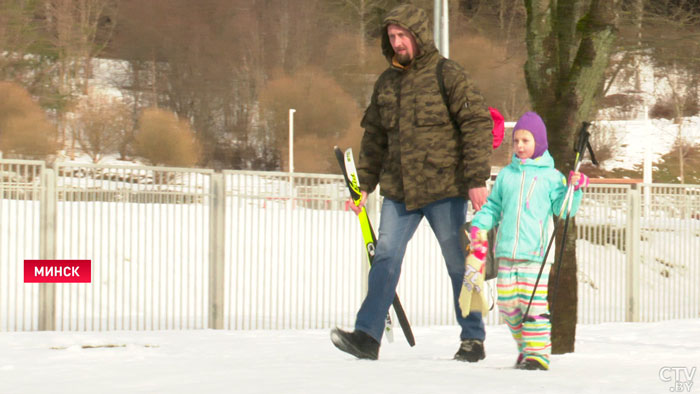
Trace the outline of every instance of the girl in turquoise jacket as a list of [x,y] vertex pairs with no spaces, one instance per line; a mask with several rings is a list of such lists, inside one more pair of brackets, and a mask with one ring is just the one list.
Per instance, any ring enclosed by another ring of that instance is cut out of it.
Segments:
[[[529,312],[530,319],[522,319],[529,302],[549,239],[548,226],[553,213],[560,213],[567,190],[567,179],[554,166],[554,161],[548,151],[546,128],[541,118],[535,112],[527,112],[518,121],[513,130],[513,142],[514,154],[511,163],[500,171],[486,203],[472,220],[471,236],[477,243],[485,241],[484,232],[498,224],[499,228],[495,248],[495,255],[499,263],[497,282],[499,311],[503,316],[516,342],[519,354],[516,364],[516,368],[548,370],[551,351],[550,325],[547,301],[547,286],[550,267],[545,267]],[[571,216],[577,212],[582,196],[580,188],[588,184],[588,178],[580,173],[570,173],[570,180],[575,186]]]

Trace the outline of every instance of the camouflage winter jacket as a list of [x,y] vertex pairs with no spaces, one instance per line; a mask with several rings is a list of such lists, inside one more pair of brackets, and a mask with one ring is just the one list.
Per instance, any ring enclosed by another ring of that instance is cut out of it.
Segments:
[[[440,199],[459,196],[467,197],[469,188],[485,186],[485,180],[490,177],[491,133],[492,120],[481,95],[460,66],[452,61],[445,61],[443,72],[450,111],[460,129],[458,133],[454,128],[440,92],[436,71],[441,56],[435,47],[425,11],[405,3],[391,11],[384,20],[382,43],[383,52],[391,66],[381,74],[375,85],[372,97],[361,124],[365,131],[362,141],[358,169],[358,174],[362,189],[370,193],[381,183],[381,194],[390,199],[404,202],[408,210],[417,209]],[[393,62],[394,53],[385,29],[388,24],[395,24],[410,30],[416,39],[418,52],[413,61],[406,69]]]

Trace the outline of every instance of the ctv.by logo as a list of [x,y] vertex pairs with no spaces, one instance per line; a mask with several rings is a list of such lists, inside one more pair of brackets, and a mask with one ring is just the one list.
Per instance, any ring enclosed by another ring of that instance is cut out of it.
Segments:
[[690,368],[686,367],[662,367],[659,371],[659,377],[662,382],[673,382],[669,389],[672,392],[690,392],[693,385],[693,381],[697,368],[695,367]]

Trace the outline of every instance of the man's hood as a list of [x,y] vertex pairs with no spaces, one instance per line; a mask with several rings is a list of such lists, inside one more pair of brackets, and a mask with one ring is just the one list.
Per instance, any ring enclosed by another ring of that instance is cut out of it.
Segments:
[[394,24],[402,27],[408,30],[412,33],[416,40],[417,45],[415,57],[419,58],[433,51],[437,50],[433,40],[433,33],[429,24],[429,19],[425,11],[411,4],[403,4],[391,10],[386,16],[383,21],[382,42],[382,53],[392,65],[392,60],[395,54],[388,37],[386,27],[390,24]]

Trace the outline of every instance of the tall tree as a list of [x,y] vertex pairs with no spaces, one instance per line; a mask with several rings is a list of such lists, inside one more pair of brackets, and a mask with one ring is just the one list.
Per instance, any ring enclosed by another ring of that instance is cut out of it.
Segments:
[[122,0],[120,7],[122,24],[116,34],[112,49],[116,56],[128,59],[136,73],[130,82],[142,93],[135,101],[142,105],[155,105],[173,110],[181,119],[189,119],[203,146],[202,164],[228,168],[251,168],[252,163],[256,163],[256,168],[270,168],[269,163],[259,165],[258,148],[266,132],[256,120],[259,110],[257,101],[260,89],[275,75],[290,73],[306,64],[323,62],[317,48],[324,48],[328,33],[320,9],[320,0],[237,0],[233,1],[205,0],[194,2],[186,0],[153,0],[146,2],[134,0]]
[[0,80],[13,81],[23,86],[34,96],[39,98],[40,104],[43,108],[55,110],[59,110],[64,107],[63,103],[56,90],[53,75],[54,75],[56,52],[42,27],[40,16],[43,12],[43,0],[29,0],[25,1],[9,0],[0,0],[0,65]]
[[[92,60],[101,53],[109,40],[114,24],[114,19],[107,16],[116,6],[116,0],[45,0],[43,9],[45,24],[44,28],[51,40],[52,45],[56,52],[57,84],[58,96],[62,102],[67,103],[66,107],[62,108],[58,111],[58,127],[60,139],[65,140],[68,136],[66,132],[66,123],[63,118],[68,107],[76,96],[88,93],[88,82],[92,76]],[[71,142],[71,155],[75,147],[74,138]],[[100,32],[108,32],[104,36]]]
[[366,59],[366,45],[371,37],[376,37],[384,14],[388,9],[399,4],[397,0],[334,0],[328,3],[328,8],[329,14],[335,23],[345,26],[349,30],[354,32],[353,36],[358,40],[358,59],[362,67]]
[[36,5],[29,2],[20,2],[8,0],[0,0],[0,51],[4,52],[0,58],[0,79],[4,80],[15,79],[24,79],[26,71],[28,74],[31,65],[25,57],[40,38],[36,24],[33,24],[33,14],[36,9]]
[[[354,87],[354,95],[363,109],[369,104],[373,81],[382,68],[377,69],[375,59],[379,58],[381,53],[379,48],[376,53],[370,53],[368,47],[369,41],[376,38],[384,13],[393,6],[399,3],[395,0],[334,0],[327,3],[328,14],[335,25],[342,27],[329,42],[326,50],[327,66],[333,73],[335,78],[348,87]],[[386,64],[382,59],[382,65]]]
[[641,25],[652,33],[639,38],[640,44],[652,54],[655,69],[662,77],[660,82],[665,82],[665,93],[660,99],[662,106],[667,103],[678,131],[676,143],[678,150],[678,178],[681,183],[685,183],[685,156],[690,145],[684,136],[683,127],[683,117],[698,114],[698,91],[700,87],[700,49],[697,44],[700,37],[700,4],[694,0],[668,0],[652,2],[648,0],[644,5],[645,17]]
[[[574,163],[573,142],[582,121],[588,120],[595,114],[596,102],[602,91],[605,73],[615,42],[617,27],[617,0],[524,0],[527,12],[526,35],[528,59],[525,65],[525,76],[533,108],[542,116],[548,126],[549,148],[559,169],[566,174]],[[565,245],[564,257],[558,264],[561,274],[557,298],[554,302],[552,329],[553,353],[574,352],[577,315],[577,269],[574,231],[567,239],[557,241],[557,250]],[[553,272],[552,281],[556,277]]]

